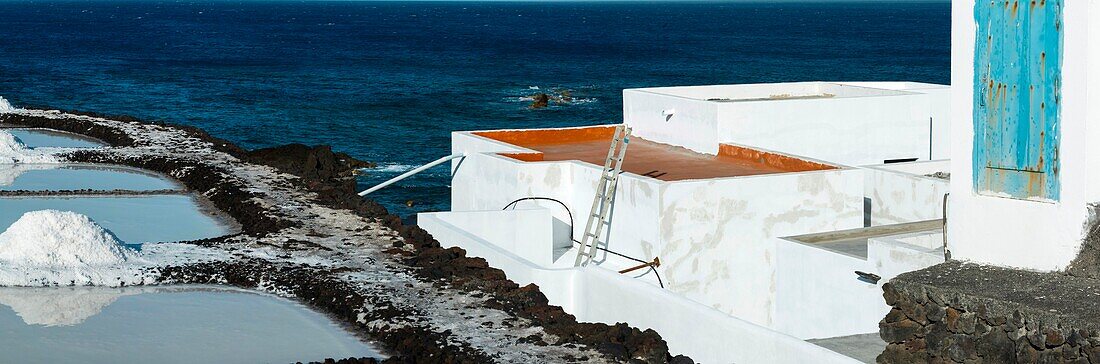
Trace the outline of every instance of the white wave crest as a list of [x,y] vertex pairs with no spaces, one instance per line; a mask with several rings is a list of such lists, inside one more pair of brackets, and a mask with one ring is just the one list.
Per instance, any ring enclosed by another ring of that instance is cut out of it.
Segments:
[[391,163],[380,165],[374,168],[367,169],[368,171],[386,173],[401,173],[406,172],[413,169],[418,166],[411,165]]

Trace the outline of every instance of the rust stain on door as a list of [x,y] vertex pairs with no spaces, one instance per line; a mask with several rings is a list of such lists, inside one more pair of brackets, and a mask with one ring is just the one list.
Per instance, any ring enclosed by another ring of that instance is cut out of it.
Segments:
[[1016,1],[977,1],[974,9],[976,23],[974,89],[974,189],[979,192],[1022,199],[1058,200],[1060,192],[1058,147],[1059,139],[1062,41],[1062,1],[1032,1],[1024,8]]

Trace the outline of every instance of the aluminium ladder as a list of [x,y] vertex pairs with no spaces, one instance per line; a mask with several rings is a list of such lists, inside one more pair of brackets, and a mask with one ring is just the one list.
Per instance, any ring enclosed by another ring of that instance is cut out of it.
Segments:
[[616,126],[614,136],[605,163],[588,218],[584,234],[581,240],[581,245],[578,250],[574,266],[586,266],[595,258],[599,244],[600,236],[603,231],[604,226],[610,224],[608,218],[617,186],[617,180],[622,170],[622,166],[631,133],[631,127],[624,125]]

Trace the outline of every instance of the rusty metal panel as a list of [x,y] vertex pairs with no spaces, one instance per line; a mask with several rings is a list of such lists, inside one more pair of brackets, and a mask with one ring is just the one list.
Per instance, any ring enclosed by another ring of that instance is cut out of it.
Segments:
[[1059,140],[1062,41],[1062,1],[1041,0],[1027,1],[976,1],[974,10],[976,24],[974,86],[974,189],[981,193],[1023,199],[1058,200],[1060,192],[1059,171]]

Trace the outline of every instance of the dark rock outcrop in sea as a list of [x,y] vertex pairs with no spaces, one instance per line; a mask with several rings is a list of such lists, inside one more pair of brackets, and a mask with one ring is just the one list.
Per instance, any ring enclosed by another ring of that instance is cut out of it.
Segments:
[[568,104],[574,101],[571,90],[565,89],[554,89],[552,94],[540,92],[529,96],[532,102],[528,108],[535,109],[539,109],[548,107],[552,103],[560,105]]
[[[159,283],[225,284],[271,292],[296,299],[335,318],[349,328],[381,343],[393,356],[383,362],[424,363],[545,362],[692,362],[684,356],[673,357],[658,333],[621,324],[582,323],[547,300],[535,285],[520,286],[480,258],[468,257],[462,248],[444,248],[420,227],[405,224],[379,204],[359,197],[355,190],[355,171],[369,164],[327,148],[296,145],[248,151],[194,128],[143,122],[129,117],[102,117],[90,114],[31,112],[0,115],[0,123],[59,129],[101,139],[113,147],[67,154],[72,161],[126,165],[164,173],[175,178],[236,220],[242,228],[242,233],[187,243],[228,251],[234,259],[160,267],[156,272]],[[370,362],[352,358],[334,362]]]
[[532,102],[529,108],[535,109],[544,108],[549,105],[550,97],[547,93],[538,93],[531,96]]

